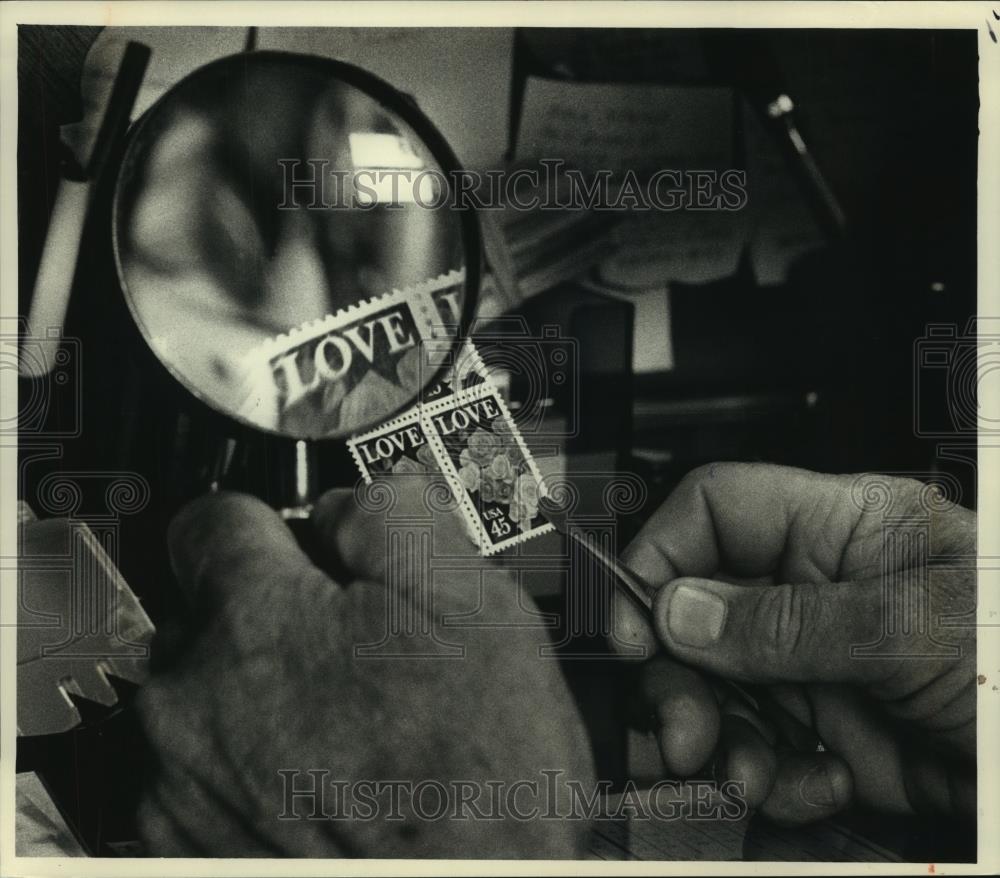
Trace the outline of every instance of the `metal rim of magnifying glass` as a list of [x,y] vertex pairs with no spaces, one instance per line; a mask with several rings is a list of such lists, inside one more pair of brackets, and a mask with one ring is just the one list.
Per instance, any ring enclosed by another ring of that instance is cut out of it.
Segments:
[[[326,72],[333,78],[358,88],[408,125],[428,150],[446,179],[455,179],[461,165],[448,143],[432,122],[408,95],[368,71],[347,63],[319,56],[289,52],[261,50],[227,56],[205,64],[183,77],[155,101],[129,129],[115,185],[112,203],[112,247],[118,280],[129,311],[154,359],[193,397],[215,414],[242,427],[292,441],[304,438],[311,442],[337,441],[364,432],[398,416],[411,407],[422,392],[443,377],[449,367],[447,359],[418,391],[416,398],[367,423],[361,424],[347,432],[318,437],[297,437],[278,429],[259,425],[214,405],[175,368],[157,355],[150,342],[150,334],[134,303],[125,278],[120,232],[123,225],[119,216],[123,209],[124,188],[130,168],[138,165],[136,154],[141,148],[143,134],[154,126],[175,93],[199,78],[223,66],[262,62],[266,64],[290,63]],[[452,358],[457,353],[474,317],[481,278],[481,233],[477,215],[471,205],[448,205],[444,208],[458,213],[465,261],[464,294],[459,324],[451,350]]]

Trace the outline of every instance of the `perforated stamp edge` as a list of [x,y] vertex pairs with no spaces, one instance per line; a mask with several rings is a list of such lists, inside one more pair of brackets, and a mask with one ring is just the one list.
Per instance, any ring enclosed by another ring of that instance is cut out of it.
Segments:
[[498,542],[492,540],[484,527],[475,503],[461,482],[458,472],[432,422],[432,417],[440,412],[490,396],[494,396],[503,417],[507,420],[514,438],[537,484],[540,496],[546,496],[545,482],[499,390],[490,381],[422,406],[420,415],[425,421],[424,434],[434,448],[435,456],[469,525],[477,535],[481,554],[489,556],[543,534],[554,531],[554,526],[546,520],[540,525]]
[[399,304],[406,304],[410,309],[422,340],[441,338],[434,328],[439,322],[431,294],[445,287],[462,283],[465,276],[464,269],[457,269],[415,285],[394,289],[390,292],[355,303],[330,315],[305,322],[259,344],[243,355],[241,359],[248,367],[269,362],[275,358],[336,330],[356,322],[371,314]]

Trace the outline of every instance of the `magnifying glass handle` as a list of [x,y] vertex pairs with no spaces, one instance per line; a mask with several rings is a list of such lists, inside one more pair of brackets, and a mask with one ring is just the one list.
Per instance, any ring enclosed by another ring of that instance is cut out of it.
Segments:
[[286,518],[286,524],[292,532],[302,550],[316,566],[323,568],[327,566],[327,558],[321,543],[316,529],[308,517]]
[[308,526],[314,504],[320,493],[320,468],[316,444],[302,440],[291,443],[284,439],[274,440],[267,437],[253,437],[242,442],[227,436],[211,446],[208,453],[207,473],[197,485],[197,493],[230,490],[247,492],[258,496],[274,508],[301,540],[309,539],[311,532]]
[[315,445],[303,440],[297,440],[294,446],[294,473],[290,479],[286,477],[283,481],[288,494],[282,498],[282,505],[279,512],[294,535],[303,550],[317,566],[324,566],[326,559],[319,540],[317,532],[311,521],[313,502],[317,496],[317,466]]
[[349,583],[356,579],[356,574],[348,568],[334,550],[322,540],[320,529],[309,514],[296,514],[291,517],[285,517],[286,523],[303,551],[316,566],[328,574],[334,582]]

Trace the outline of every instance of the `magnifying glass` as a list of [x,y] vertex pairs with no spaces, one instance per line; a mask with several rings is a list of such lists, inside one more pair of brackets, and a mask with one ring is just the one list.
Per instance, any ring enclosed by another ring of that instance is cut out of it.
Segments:
[[262,51],[228,57],[202,67],[171,88],[132,129],[124,155],[113,207],[113,242],[118,275],[131,315],[156,358],[185,390],[235,426],[290,441],[297,447],[358,434],[401,413],[442,377],[474,314],[480,275],[480,234],[474,211],[451,198],[458,163],[443,137],[405,94],[357,67],[319,57]]

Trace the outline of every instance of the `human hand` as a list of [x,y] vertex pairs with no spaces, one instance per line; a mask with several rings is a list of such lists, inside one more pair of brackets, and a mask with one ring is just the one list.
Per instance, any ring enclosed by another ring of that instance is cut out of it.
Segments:
[[[967,509],[929,501],[929,486],[912,480],[879,476],[832,476],[783,467],[752,464],[714,464],[689,473],[624,553],[622,560],[654,586],[653,629],[625,597],[616,597],[616,637],[623,642],[641,643],[656,654],[641,670],[641,693],[658,719],[660,748],[669,771],[684,776],[700,770],[718,749],[716,773],[745,784],[747,803],[779,822],[802,823],[828,816],[851,802],[894,813],[930,812],[974,815],[976,735],[975,627],[953,618],[975,611],[975,571],[911,567],[915,553],[884,551],[884,531],[927,520],[930,556],[976,556],[976,515]],[[764,684],[779,718],[795,717],[790,732],[807,742],[800,750],[780,743],[779,729],[712,685],[699,670],[737,681]],[[905,614],[897,634],[877,656],[852,655],[852,647],[878,643],[884,634],[883,615],[921,611],[885,589],[887,574],[907,582],[906,599],[927,591],[926,634]],[[883,485],[891,494],[893,525],[880,513],[865,510],[857,498]],[[807,752],[811,735],[801,735],[802,726],[813,731],[827,752]]]
[[[350,493],[336,492],[319,501],[312,523],[340,573],[334,579],[307,559],[279,515],[259,501],[236,493],[203,497],[183,510],[170,529],[169,540],[174,569],[202,624],[188,635],[176,662],[156,674],[140,693],[139,708],[158,767],[140,811],[140,828],[151,853],[158,856],[437,857],[580,857],[588,829],[583,821],[523,820],[510,813],[508,796],[517,780],[546,785],[542,771],[559,771],[560,796],[568,779],[593,786],[590,746],[558,664],[538,658],[544,631],[505,627],[441,627],[441,615],[479,612],[476,622],[489,623],[489,612],[522,611],[516,581],[477,555],[451,512],[440,512],[433,523],[434,556],[462,556],[461,570],[445,571],[429,589],[422,565],[399,565],[415,556],[387,556],[385,514],[363,510]],[[380,643],[387,633],[389,602],[396,600],[403,628],[431,628],[442,641],[464,648],[464,656],[430,659],[419,655],[427,640],[406,636],[391,644],[406,654],[396,657],[356,655],[355,646]],[[392,791],[377,797],[378,813],[349,820],[334,783],[408,782],[398,796],[399,820],[390,818]],[[397,488],[396,514],[409,508],[427,517],[424,479],[406,478],[382,482],[383,489]],[[423,819],[437,808],[437,788],[428,788],[416,813],[407,793],[423,781],[442,784],[450,799],[443,819]],[[309,787],[316,769],[326,793],[317,811],[316,797],[289,801],[282,771],[294,772],[293,788]],[[494,813],[489,782],[499,785],[502,819],[470,819],[470,813]],[[461,806],[462,785],[482,792],[474,806]],[[513,803],[522,813],[538,800],[524,791]],[[400,537],[412,549],[419,531]],[[402,573],[387,587],[386,568]],[[489,572],[480,587],[476,565]],[[300,819],[278,819],[294,810]]]

